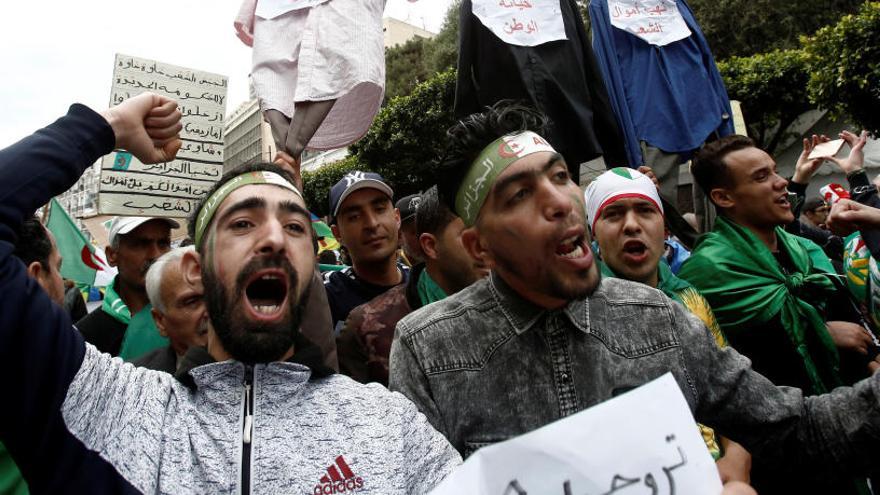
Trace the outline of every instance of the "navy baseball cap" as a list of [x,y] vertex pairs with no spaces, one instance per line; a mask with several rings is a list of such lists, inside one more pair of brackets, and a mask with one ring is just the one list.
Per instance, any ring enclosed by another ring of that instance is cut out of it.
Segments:
[[399,209],[400,212],[401,222],[405,222],[411,219],[414,219],[421,202],[421,194],[413,194],[402,198],[396,202],[395,207]]
[[376,189],[393,198],[393,190],[384,180],[379,174],[371,172],[353,171],[348,173],[331,188],[329,195],[329,211],[331,218],[335,219],[338,213],[339,208],[347,197],[352,193],[358,190],[366,188],[371,188]]

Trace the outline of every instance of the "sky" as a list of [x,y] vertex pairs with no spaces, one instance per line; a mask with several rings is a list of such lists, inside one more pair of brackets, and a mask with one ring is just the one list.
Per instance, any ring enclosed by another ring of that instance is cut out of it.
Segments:
[[[240,0],[82,0],[75,2],[56,0],[4,2],[4,27],[0,32],[0,125],[0,149],[11,144],[64,114],[71,103],[78,102],[97,110],[107,108],[110,97],[114,56],[120,53],[229,76],[227,114],[247,99],[247,75],[250,69],[250,49],[235,36],[232,24],[240,5]],[[407,21],[434,32],[438,31],[451,0],[387,0],[385,15]]]

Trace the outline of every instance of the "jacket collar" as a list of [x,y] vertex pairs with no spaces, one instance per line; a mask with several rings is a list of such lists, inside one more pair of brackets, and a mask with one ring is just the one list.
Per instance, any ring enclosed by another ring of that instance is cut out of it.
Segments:
[[585,333],[589,333],[589,307],[588,300],[580,299],[571,301],[561,310],[549,310],[542,308],[523,298],[502,279],[494,270],[489,277],[488,287],[500,310],[518,335],[527,331],[544,318],[545,315],[553,313],[561,313],[577,328]]
[[[324,364],[323,356],[319,347],[314,344],[299,332],[295,333],[294,340],[294,355],[285,362],[303,365],[311,370],[310,380],[324,378],[336,372]],[[196,383],[190,371],[198,367],[217,362],[208,352],[205,347],[193,347],[188,350],[174,375],[177,380],[192,390],[197,388]]]

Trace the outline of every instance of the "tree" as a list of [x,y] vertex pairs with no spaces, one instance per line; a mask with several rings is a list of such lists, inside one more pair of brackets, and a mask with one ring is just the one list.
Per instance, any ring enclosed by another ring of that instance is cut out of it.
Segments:
[[773,0],[687,0],[691,7],[712,49],[715,58],[719,60],[734,56],[747,56],[757,53],[769,52],[775,49],[791,49],[799,47],[798,36],[812,34],[821,27],[837,21],[841,15],[856,12],[864,0],[815,0],[796,2]]
[[429,72],[425,63],[426,47],[430,41],[420,37],[415,37],[402,44],[386,49],[386,88],[385,99],[386,103],[395,97],[409,94],[419,82],[425,81],[433,72]]
[[324,166],[315,171],[307,171],[302,173],[303,179],[304,199],[308,208],[319,217],[328,214],[329,204],[328,193],[332,186],[337,182],[347,173],[354,170],[362,170],[366,168],[357,161],[357,157],[350,155],[344,159]]
[[452,110],[455,90],[456,74],[455,70],[447,70],[418,85],[411,95],[394,98],[379,113],[366,136],[350,148],[357,161],[370,170],[380,173],[392,186],[399,197],[424,190],[436,182],[435,166],[445,142],[445,131],[455,123]]
[[733,57],[718,63],[719,70],[723,78],[730,98],[741,101],[745,120],[748,126],[749,134],[761,148],[772,154],[786,136],[788,127],[803,113],[811,108],[807,98],[806,89],[808,77],[804,56],[801,50],[777,50],[769,53],[754,55],[750,57]]
[[820,107],[830,110],[836,117],[846,113],[860,126],[875,134],[880,133],[880,41],[880,2],[866,2],[856,15],[846,15],[835,25],[822,28],[811,38],[803,40],[809,74],[808,90],[811,101]]
[[460,22],[459,11],[461,0],[454,0],[450,5],[446,13],[440,32],[430,40],[426,47],[425,54],[425,62],[426,68],[429,74],[434,74],[455,68],[457,64],[458,50],[459,24]]

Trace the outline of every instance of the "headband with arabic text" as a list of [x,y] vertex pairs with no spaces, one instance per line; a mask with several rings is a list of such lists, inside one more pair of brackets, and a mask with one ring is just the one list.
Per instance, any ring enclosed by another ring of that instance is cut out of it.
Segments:
[[203,204],[198,214],[195,226],[195,246],[200,248],[206,228],[210,223],[219,206],[229,194],[241,187],[254,184],[266,184],[275,185],[290,190],[302,198],[301,192],[292,184],[277,173],[269,171],[252,171],[240,175],[230,180],[214,192]]
[[479,212],[487,197],[492,185],[496,179],[505,169],[516,161],[531,154],[546,151],[556,153],[547,141],[532,131],[526,131],[503,136],[486,146],[472,164],[456,194],[455,203],[456,211],[468,227],[474,225]]

